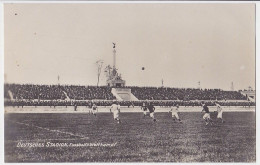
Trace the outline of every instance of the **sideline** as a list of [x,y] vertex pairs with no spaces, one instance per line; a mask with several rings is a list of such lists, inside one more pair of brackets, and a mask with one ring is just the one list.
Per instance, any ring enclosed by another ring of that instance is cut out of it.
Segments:
[[[57,106],[56,108],[47,106],[41,106],[36,107],[32,106],[26,106],[24,107],[5,107],[5,114],[10,113],[83,113],[88,114],[90,109],[85,106],[78,106],[77,111],[74,111],[74,107],[70,106],[66,108],[65,106]],[[222,107],[224,112],[255,112],[256,109],[255,106],[249,107],[237,107],[233,106],[235,107]],[[125,107],[121,107],[121,113],[141,113],[143,112],[140,107],[129,107],[131,108]],[[180,107],[178,112],[201,112],[202,108],[200,107]],[[98,113],[110,113],[109,107],[98,107]],[[154,107],[156,108],[155,112],[167,112],[171,109],[168,107]],[[209,106],[210,113],[216,111],[216,107],[214,105],[213,107]]]

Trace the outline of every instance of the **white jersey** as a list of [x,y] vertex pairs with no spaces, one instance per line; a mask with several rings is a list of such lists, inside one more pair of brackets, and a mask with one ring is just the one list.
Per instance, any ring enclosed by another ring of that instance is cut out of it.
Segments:
[[96,114],[97,113],[97,109],[98,109],[96,105],[95,104],[91,107],[93,108],[89,111],[93,114]]
[[110,109],[111,109],[112,112],[119,111],[120,109],[120,105],[114,104],[112,104]]
[[178,114],[179,110],[179,107],[172,106],[170,111],[172,112],[172,117],[174,118],[175,116],[178,120],[179,118]]
[[177,107],[171,107],[171,110],[169,110],[173,113],[171,114],[175,114],[179,112],[179,108]]
[[119,118],[119,115],[120,105],[114,104],[113,103],[110,109],[111,109],[111,112],[113,112],[114,119]]
[[217,108],[217,112],[219,113],[223,113],[221,112],[223,111],[221,106],[218,104],[216,104]]
[[218,112],[217,118],[222,118],[223,109],[222,108],[219,104],[216,104],[217,108],[217,112]]

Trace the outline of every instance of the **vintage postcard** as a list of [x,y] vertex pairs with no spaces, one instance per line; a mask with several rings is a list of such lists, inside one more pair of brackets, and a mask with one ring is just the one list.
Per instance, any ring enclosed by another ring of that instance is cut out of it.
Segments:
[[255,3],[139,3],[108,3],[4,3],[4,146],[4,158],[7,163],[18,162],[168,162],[256,162],[255,63],[255,20]]

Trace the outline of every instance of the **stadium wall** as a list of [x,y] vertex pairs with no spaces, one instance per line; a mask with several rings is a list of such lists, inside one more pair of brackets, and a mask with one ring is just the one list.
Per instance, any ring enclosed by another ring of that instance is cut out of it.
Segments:
[[[88,114],[90,109],[91,108],[89,108],[85,106],[78,106],[77,111],[74,111],[74,109],[72,106],[68,106],[67,108],[63,106],[52,107],[46,106],[40,106],[36,107],[32,106],[24,106],[23,108],[21,107],[5,107],[5,113],[84,113]],[[229,107],[226,106],[222,107],[224,112],[246,112],[250,111],[251,112],[255,112],[255,106],[248,107],[238,106],[233,106]],[[182,112],[201,112],[203,108],[199,107],[190,107],[180,106],[179,111]],[[121,108],[121,112],[134,112],[138,113],[138,112],[142,113],[143,112],[140,107],[132,107],[128,108],[127,106],[122,106]],[[155,113],[160,112],[169,112],[170,108],[168,107],[163,107],[155,106],[156,110],[155,109]],[[98,112],[101,113],[110,113],[110,107],[100,106],[102,107],[98,107]],[[215,110],[216,112],[216,106],[209,106],[209,110],[213,113]]]

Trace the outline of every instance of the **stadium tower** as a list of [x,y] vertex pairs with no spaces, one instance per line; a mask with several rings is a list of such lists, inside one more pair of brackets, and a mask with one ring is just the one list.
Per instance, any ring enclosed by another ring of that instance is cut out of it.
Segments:
[[198,89],[201,89],[201,84],[199,80],[198,83]]
[[118,73],[118,69],[116,67],[116,43],[113,43],[113,67],[112,67],[109,65],[107,65],[105,69],[105,73],[107,78],[107,81],[106,82],[107,86],[112,87],[112,91],[111,91],[113,95],[118,99],[116,100],[125,101],[130,101],[139,100],[131,93],[131,89],[129,88],[124,88],[125,86],[125,80],[122,79],[121,74]]
[[234,91],[234,85],[232,81],[231,84],[231,91]]
[[118,74],[118,72],[116,66],[116,43],[113,43],[113,67],[112,69],[110,65],[108,65],[105,69],[105,71],[107,79],[107,86],[114,87],[124,87],[125,85],[125,80],[122,79],[121,74]]

